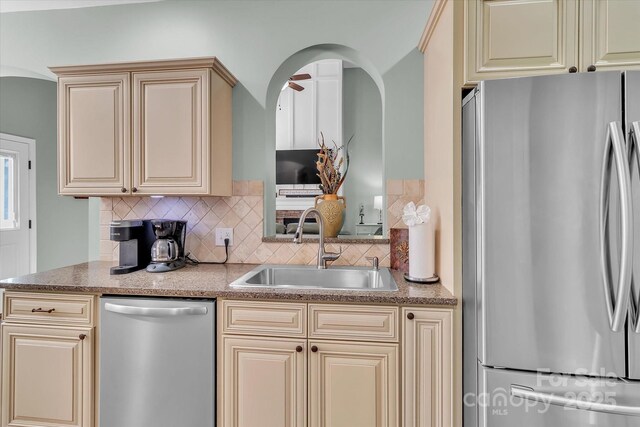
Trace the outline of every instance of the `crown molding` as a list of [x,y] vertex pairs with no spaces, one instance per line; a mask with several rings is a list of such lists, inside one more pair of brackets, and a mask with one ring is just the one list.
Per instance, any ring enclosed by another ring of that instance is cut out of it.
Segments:
[[49,70],[58,76],[82,75],[86,74],[128,72],[153,71],[181,70],[203,68],[211,68],[232,87],[236,85],[237,80],[223,64],[219,61],[217,57],[205,57],[203,58],[191,58],[172,60],[162,60],[110,63],[108,64],[96,64],[65,66],[55,66],[49,67]]
[[418,44],[418,48],[423,54],[426,50],[430,40],[444,10],[448,0],[436,0],[436,2],[430,13],[429,17]]

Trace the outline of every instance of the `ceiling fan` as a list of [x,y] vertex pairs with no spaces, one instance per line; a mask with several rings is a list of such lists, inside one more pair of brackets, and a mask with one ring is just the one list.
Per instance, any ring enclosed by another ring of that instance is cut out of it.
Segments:
[[288,81],[288,86],[293,89],[299,92],[304,90],[306,88],[294,82],[296,81],[307,80],[311,79],[311,75],[306,73],[302,74],[296,74],[291,76]]

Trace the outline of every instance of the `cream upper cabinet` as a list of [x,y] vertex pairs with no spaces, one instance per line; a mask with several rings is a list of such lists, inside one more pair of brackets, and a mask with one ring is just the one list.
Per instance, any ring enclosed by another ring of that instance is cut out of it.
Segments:
[[231,337],[226,335],[223,339],[223,371],[218,374],[223,375],[222,404],[222,426],[227,427],[306,427],[306,340],[300,339]]
[[198,193],[207,194],[209,189],[209,137],[208,130],[209,102],[209,69],[198,70],[133,73],[133,186],[138,194],[167,194]]
[[1,427],[73,427],[89,427],[93,425],[93,351],[92,328],[68,328],[9,324],[5,323],[2,328],[3,354],[2,412]]
[[640,1],[632,0],[582,0],[581,5],[581,67],[584,71],[590,66],[595,66],[596,70],[640,68]]
[[353,343],[336,341],[309,340],[309,427],[394,427],[399,425],[398,396],[398,344]]
[[79,66],[54,67],[50,69],[59,76],[58,118],[59,126],[58,159],[59,165],[59,192],[64,195],[93,196],[120,194],[157,195],[212,195],[227,196],[232,194],[232,114],[231,109],[232,88],[237,81],[215,57],[193,59]]
[[423,308],[402,308],[402,314],[404,318],[402,336],[404,360],[402,376],[404,380],[403,407],[404,427],[448,427],[453,425],[453,350],[453,331],[452,327],[453,311],[449,309]]
[[72,195],[111,194],[120,194],[130,182],[130,146],[129,123],[130,114],[129,91],[129,73],[117,73],[115,74],[93,75],[60,78],[58,84],[58,111],[59,193]]
[[495,78],[568,72],[571,67],[578,67],[578,3],[574,0],[469,0],[466,4],[467,33],[466,38],[466,75],[469,82]]
[[465,2],[465,80],[467,84],[473,84],[481,80],[498,78],[613,69],[640,69],[640,2],[632,0],[470,0]]

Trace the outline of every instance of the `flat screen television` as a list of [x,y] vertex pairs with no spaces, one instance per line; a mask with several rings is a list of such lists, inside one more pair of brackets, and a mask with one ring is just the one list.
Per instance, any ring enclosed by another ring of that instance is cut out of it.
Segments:
[[305,184],[321,184],[320,178],[317,175],[316,165],[318,149],[306,149],[302,150],[276,150],[276,185]]

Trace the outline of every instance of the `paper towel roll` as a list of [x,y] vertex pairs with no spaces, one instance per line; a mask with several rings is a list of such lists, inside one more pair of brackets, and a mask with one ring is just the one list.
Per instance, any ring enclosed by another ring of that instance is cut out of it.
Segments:
[[427,223],[417,224],[409,227],[409,276],[420,279],[427,279],[435,276],[434,229],[431,221]]

